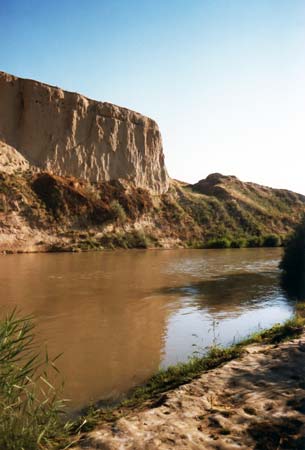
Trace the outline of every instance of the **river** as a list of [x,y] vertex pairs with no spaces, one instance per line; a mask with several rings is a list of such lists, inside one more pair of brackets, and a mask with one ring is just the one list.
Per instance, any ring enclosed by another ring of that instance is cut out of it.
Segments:
[[0,304],[3,313],[15,306],[24,314],[33,314],[37,324],[37,340],[43,348],[46,344],[50,355],[63,354],[57,364],[65,380],[65,396],[71,398],[71,408],[77,409],[101,399],[116,398],[133,386],[142,382],[161,367],[187,360],[193,354],[203,354],[209,346],[215,343],[227,345],[257,330],[285,320],[291,316],[294,307],[278,286],[278,264],[282,249],[233,249],[229,250],[134,250],[73,254],[64,253],[52,254],[29,254],[0,256]]

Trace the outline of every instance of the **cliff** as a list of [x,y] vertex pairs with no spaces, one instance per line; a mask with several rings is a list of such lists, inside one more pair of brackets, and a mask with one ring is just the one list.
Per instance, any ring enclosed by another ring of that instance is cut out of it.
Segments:
[[129,181],[138,186],[159,194],[168,191],[169,180],[165,166],[161,136],[157,125],[154,121],[135,112],[107,103],[95,101],[78,94],[65,91],[36,81],[24,79],[0,72],[0,141],[14,148],[33,165],[59,175],[70,175],[93,182],[107,181],[120,179]]
[[107,103],[98,102],[77,94],[31,80],[20,79],[0,71],[0,251],[84,250],[119,247],[127,248],[140,247],[230,247],[280,245],[305,212],[305,197],[289,191],[270,188],[240,181],[236,177],[213,174],[193,185],[169,179],[165,166],[161,136],[157,125],[154,121],[135,112]]

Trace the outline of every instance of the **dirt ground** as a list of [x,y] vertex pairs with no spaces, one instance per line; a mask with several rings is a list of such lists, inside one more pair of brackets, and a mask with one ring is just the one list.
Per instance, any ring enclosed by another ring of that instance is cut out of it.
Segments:
[[159,450],[174,449],[193,450],[197,449],[240,450],[253,449],[258,450],[305,449],[305,333],[300,338],[274,346],[265,346],[253,345],[248,347],[245,355],[203,375],[189,384],[164,394],[156,407],[134,412],[114,423],[102,425],[82,438],[77,450],[91,449],[116,450]]

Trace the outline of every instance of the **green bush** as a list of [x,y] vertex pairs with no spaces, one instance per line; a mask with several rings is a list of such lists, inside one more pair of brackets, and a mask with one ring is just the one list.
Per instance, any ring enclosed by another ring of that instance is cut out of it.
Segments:
[[227,238],[223,237],[225,238],[218,238],[212,239],[207,242],[207,248],[221,249],[230,248],[231,244],[231,241]]
[[146,236],[143,231],[137,230],[132,231],[124,233],[118,233],[105,235],[101,238],[100,243],[103,246],[107,248],[121,248],[125,249],[140,248],[147,248],[153,241],[154,245],[157,241],[153,238]]
[[134,231],[134,232],[127,234],[128,244],[128,248],[147,248],[149,245],[149,241],[143,231]]
[[292,294],[305,299],[305,217],[302,222],[297,227],[291,237],[287,241],[282,259],[279,267],[283,270],[282,279],[283,284]]
[[110,206],[111,208],[111,210],[112,218],[118,222],[119,224],[123,224],[126,220],[127,218],[126,213],[124,209],[120,203],[116,200],[113,200]]
[[279,236],[275,234],[271,234],[266,236],[263,238],[263,244],[261,244],[265,247],[277,247],[281,246],[281,240]]
[[263,245],[263,238],[260,236],[254,236],[256,237],[252,237],[247,240],[247,244],[246,246],[251,248],[255,248],[260,247]]
[[235,239],[231,241],[231,248],[242,248],[246,247],[247,243],[246,239],[242,238],[238,238],[240,239]]
[[186,244],[187,248],[194,249],[201,249],[206,248],[206,246],[203,241],[199,240],[189,240]]
[[17,318],[15,311],[0,322],[0,450],[33,450],[54,448],[54,438],[62,434],[63,427],[60,421],[60,414],[63,410],[64,402],[58,398],[58,393],[48,380],[48,367],[54,367],[54,361],[49,361],[47,355],[45,360],[40,359],[39,354],[35,352],[33,329],[34,327],[31,318]]

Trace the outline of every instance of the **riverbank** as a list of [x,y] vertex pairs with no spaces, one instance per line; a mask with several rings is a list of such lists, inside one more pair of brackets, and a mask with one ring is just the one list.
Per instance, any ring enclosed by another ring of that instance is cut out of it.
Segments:
[[[65,402],[49,382],[49,370],[56,360],[40,359],[37,367],[38,354],[33,354],[33,323],[30,317],[18,318],[14,311],[1,322],[0,339],[2,359],[1,372],[2,382],[1,393],[1,426],[0,435],[1,447],[10,450],[64,449],[73,448],[77,450],[112,449],[169,449],[174,446],[180,449],[196,448],[219,449],[232,449],[237,447],[243,449],[304,449],[305,370],[304,363],[305,352],[304,311],[304,303],[297,308],[299,315],[282,325],[276,325],[228,348],[213,347],[207,356],[193,358],[186,363],[173,366],[156,374],[143,386],[136,387],[119,405],[90,408],[87,413],[73,422],[60,419]],[[22,368],[15,364],[23,354],[28,358]],[[41,382],[47,386],[40,393]],[[41,375],[36,373],[37,369],[42,371]],[[42,393],[44,401],[39,400]]]
[[223,449],[303,449],[305,444],[304,436],[305,426],[304,410],[305,406],[305,345],[304,320],[299,318],[293,320],[282,326],[277,326],[227,350],[215,350],[206,358],[194,360],[167,370],[152,378],[146,386],[136,389],[129,399],[116,408],[92,411],[88,416],[81,419],[80,428],[94,428],[80,435],[76,450],[103,448],[109,450],[122,448],[127,449]]

